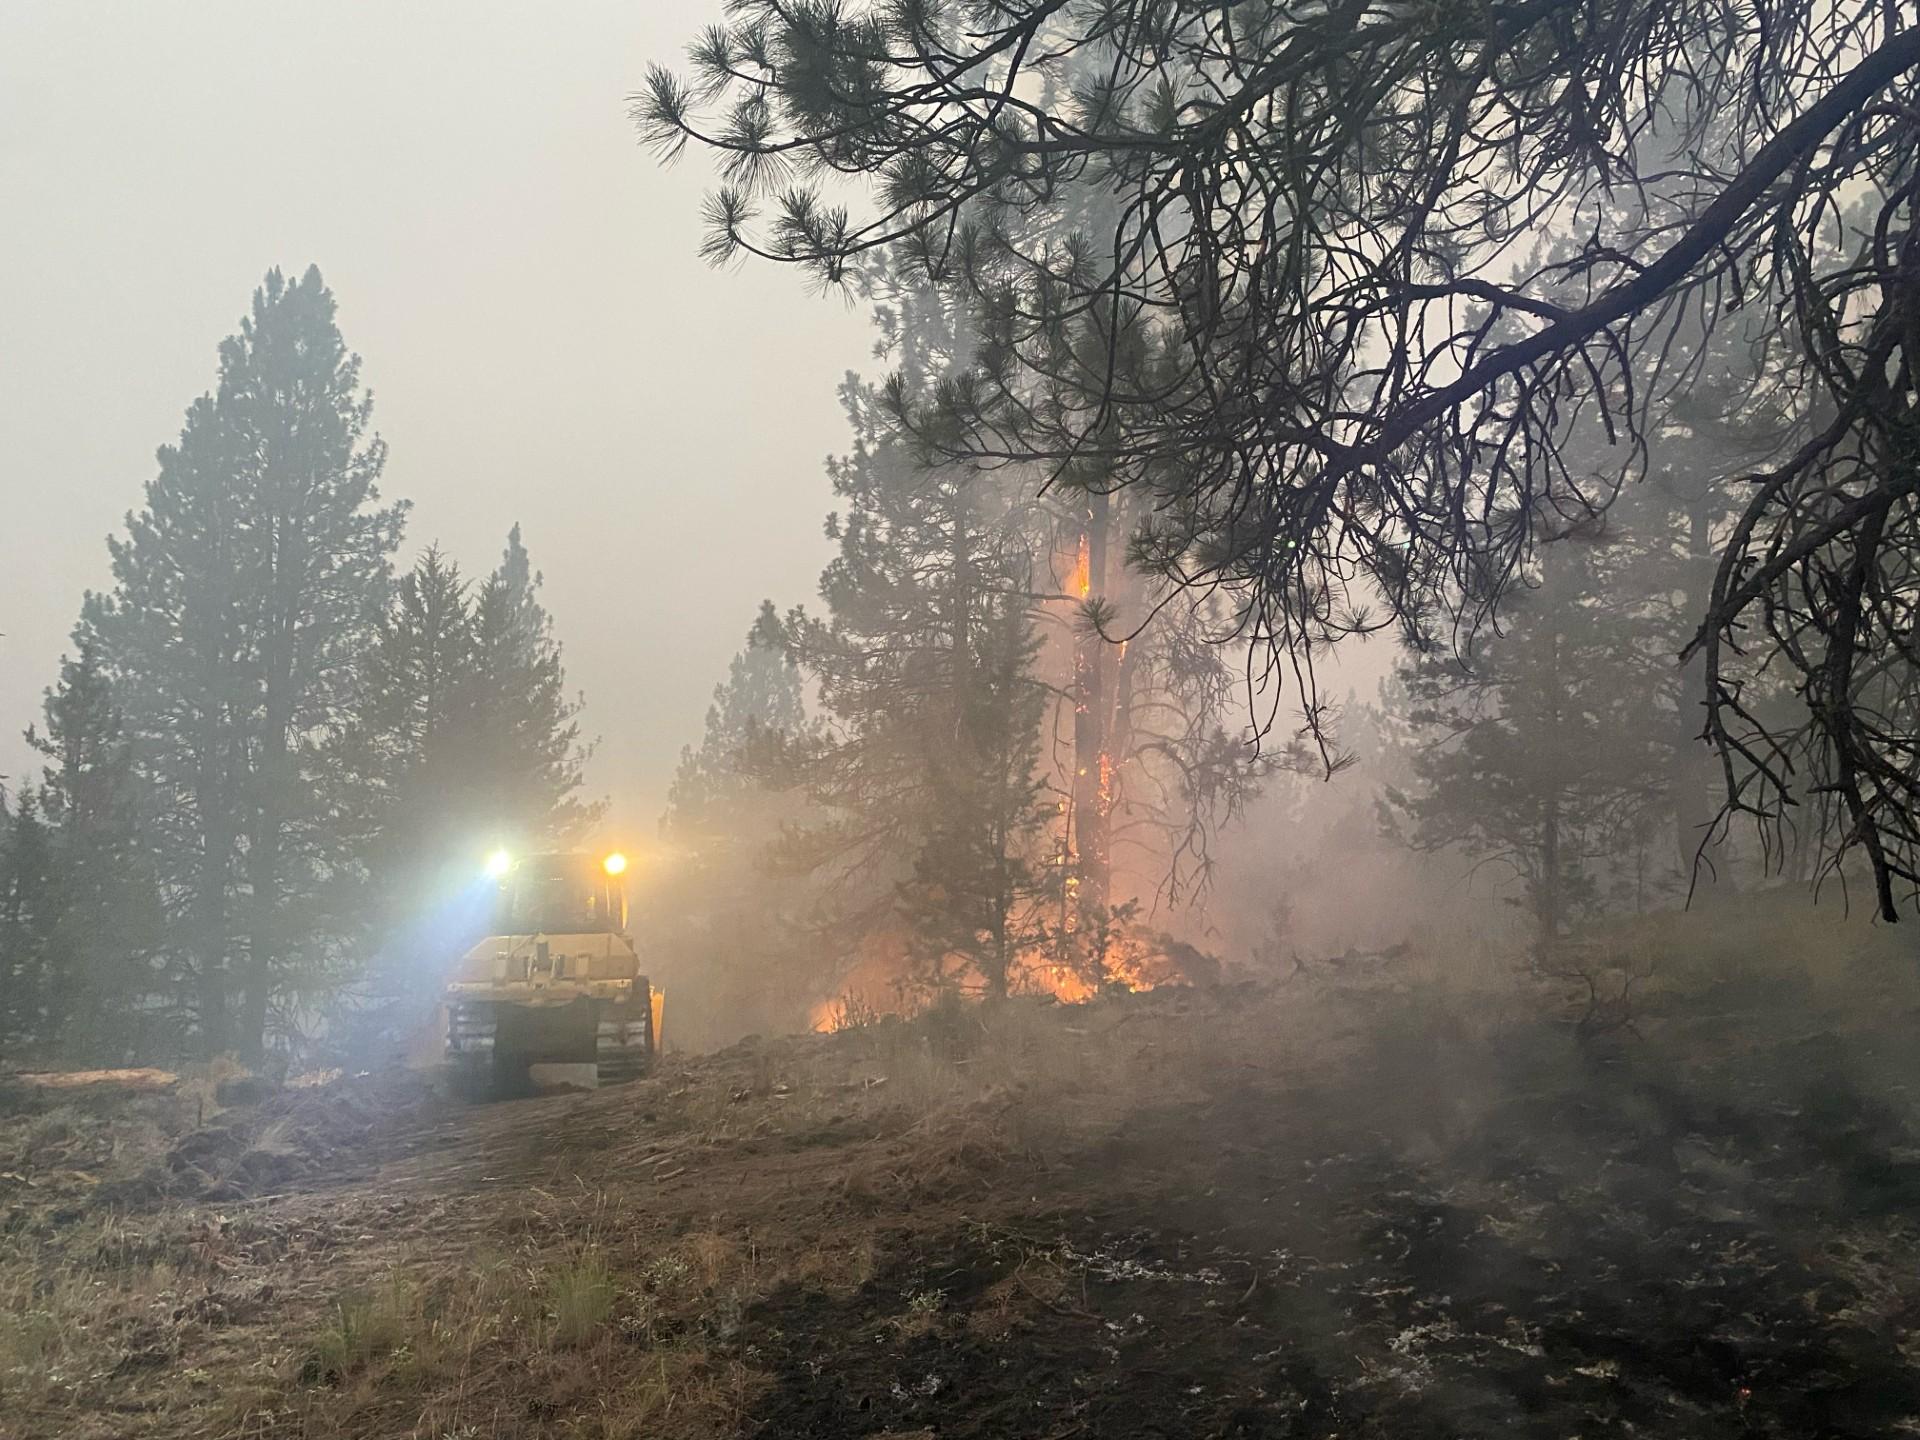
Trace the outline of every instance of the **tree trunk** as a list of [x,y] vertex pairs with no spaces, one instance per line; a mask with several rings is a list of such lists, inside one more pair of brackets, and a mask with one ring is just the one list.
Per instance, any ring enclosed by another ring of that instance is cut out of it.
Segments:
[[999,861],[996,867],[996,887],[990,920],[989,945],[989,961],[984,979],[986,997],[990,1000],[1004,999],[1007,995],[1012,956],[1010,952],[1008,922],[1013,901],[1006,860],[1008,838],[1002,830],[996,833]]
[[1561,926],[1560,908],[1561,846],[1558,799],[1554,797],[1549,799],[1543,831],[1542,860],[1542,878],[1536,898],[1540,958],[1543,963],[1550,962],[1555,954]]
[[[1111,842],[1110,825],[1113,765],[1109,687],[1110,643],[1090,626],[1076,624],[1073,657],[1074,749],[1073,808],[1075,904],[1076,918],[1096,956],[1104,956],[1107,947],[1111,900]],[[1106,494],[1088,493],[1081,566],[1077,570],[1082,600],[1106,597],[1111,501]]]
[[[1677,860],[1683,882],[1730,885],[1731,879],[1717,859],[1720,846],[1708,842],[1714,821],[1712,755],[1703,738],[1707,699],[1704,655],[1696,654],[1682,667],[1672,746],[1672,769],[1669,781]],[[1711,489],[1703,485],[1687,505],[1687,542],[1682,613],[1690,617],[1705,613],[1714,566],[1710,530]]]
[[[1566,699],[1562,677],[1562,637],[1557,623],[1545,623],[1540,628],[1545,649],[1545,685],[1552,766],[1546,780],[1546,805],[1542,836],[1542,882],[1536,897],[1539,925],[1539,954],[1541,963],[1550,963],[1555,954],[1562,924],[1561,789],[1566,778],[1559,769],[1577,760],[1564,732]],[[1542,559],[1542,582],[1544,590],[1552,557],[1551,551]]]
[[231,819],[233,801],[220,757],[218,694],[210,688],[202,730],[195,798],[202,844],[201,863],[192,900],[192,948],[196,967],[195,992],[203,1057],[210,1060],[225,1051],[229,1043],[226,983],[228,934],[227,887],[235,839]]
[[248,873],[251,892],[249,906],[249,947],[237,1043],[243,1059],[254,1063],[264,1057],[266,1021],[278,946],[277,930],[279,851],[279,821],[276,815],[263,813],[248,855]]
[[263,641],[264,694],[260,751],[254,777],[253,832],[248,854],[249,906],[249,945],[239,1041],[244,1059],[255,1062],[264,1057],[266,1023],[281,944],[279,920],[286,796],[292,791],[289,757],[297,684],[296,645],[305,570],[305,547],[298,520],[283,512],[274,515],[268,555],[268,622]]

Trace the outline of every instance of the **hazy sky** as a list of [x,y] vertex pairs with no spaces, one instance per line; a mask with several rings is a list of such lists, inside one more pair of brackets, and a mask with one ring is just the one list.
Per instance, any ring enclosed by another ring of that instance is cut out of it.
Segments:
[[783,270],[710,271],[696,256],[705,162],[695,154],[666,172],[639,145],[624,110],[650,59],[675,60],[720,0],[621,0],[617,3],[136,3],[0,0],[0,772],[18,778],[29,762],[18,732],[35,717],[85,590],[108,582],[105,538],[138,503],[158,445],[175,439],[186,404],[213,384],[218,340],[234,330],[265,270],[318,264],[340,303],[340,324],[376,397],[375,424],[391,446],[385,491],[415,501],[403,559],[434,539],[472,571],[491,569],[510,524],[521,523],[599,747],[589,778],[628,834],[651,835],[679,747],[698,737],[708,697],[763,597],[809,599],[827,548],[819,524],[832,499],[820,462],[846,440],[834,392],[843,371],[870,365],[865,318]]

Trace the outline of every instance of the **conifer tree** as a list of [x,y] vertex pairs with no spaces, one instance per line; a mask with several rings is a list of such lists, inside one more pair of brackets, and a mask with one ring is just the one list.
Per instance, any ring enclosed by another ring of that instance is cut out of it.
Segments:
[[383,900],[372,907],[375,931],[388,929],[398,917],[387,912],[386,899],[429,894],[452,850],[470,852],[482,842],[473,832],[478,820],[470,789],[467,700],[472,651],[470,592],[456,565],[431,546],[394,586],[391,601],[380,613],[361,667],[359,699],[341,742],[359,785],[357,849]]
[[1667,794],[1662,742],[1668,737],[1649,663],[1654,647],[1605,606],[1597,573],[1602,551],[1571,541],[1551,549],[1535,587],[1512,596],[1505,625],[1461,657],[1440,649],[1414,654],[1400,671],[1412,705],[1409,719],[1421,741],[1410,756],[1414,785],[1386,790],[1389,816],[1409,823],[1406,838],[1419,849],[1453,849],[1481,865],[1502,865],[1518,878],[1542,958],[1552,954],[1572,920],[1605,904],[1605,858],[1638,852]]
[[818,687],[827,734],[786,749],[786,772],[828,817],[797,836],[791,854],[836,877],[843,914],[869,924],[905,916],[914,923],[922,984],[945,987],[971,966],[990,992],[1005,993],[1009,955],[1036,934],[1046,870],[1033,862],[1039,817],[1035,738],[1043,692],[1032,674],[1031,563],[1017,513],[949,467],[925,467],[881,424],[876,393],[850,378],[841,392],[855,431],[855,449],[831,471],[845,510],[828,521],[839,551],[822,576],[823,616],[796,609],[782,624],[789,651]]
[[393,600],[379,617],[365,662],[351,728],[353,763],[369,793],[369,828],[392,853],[441,862],[503,842],[518,847],[563,843],[594,811],[578,799],[587,752],[579,742],[578,701],[566,693],[562,650],[535,595],[538,579],[527,569],[516,525],[502,566],[476,589],[436,547],[430,547],[394,588]]
[[544,580],[544,576],[532,568],[530,556],[523,542],[520,524],[511,525],[500,562],[490,578],[503,589],[506,612],[511,618],[509,629],[518,641],[522,663],[533,663],[543,642],[550,637],[551,619],[537,597]]
[[191,405],[179,444],[163,448],[141,512],[129,517],[126,537],[110,541],[115,586],[86,604],[80,638],[97,647],[122,708],[141,784],[152,792],[171,962],[194,991],[201,1048],[262,1052],[273,998],[327,978],[340,953],[322,895],[346,856],[337,816],[346,779],[324,739],[343,722],[406,508],[381,504],[377,485],[386,450],[368,428],[371,405],[335,322],[335,303],[317,269],[292,282],[270,271],[238,333],[221,344],[218,389]]
[[1019,954],[1045,938],[1045,918],[1029,908],[1052,881],[1042,840],[1046,812],[1039,797],[1039,724],[1047,693],[1031,673],[1038,646],[1024,597],[1004,590],[988,596],[966,642],[971,651],[948,702],[954,713],[949,731],[943,705],[926,717],[937,725],[926,737],[926,787],[930,801],[911,878],[901,888],[901,907],[922,972],[938,977],[953,958],[977,970],[989,998],[1007,995]]
[[66,1063],[123,1063],[133,1055],[172,1050],[174,1037],[156,1031],[152,951],[158,939],[158,904],[153,882],[153,862],[128,741],[97,649],[84,644],[78,657],[63,659],[60,683],[45,696],[45,731],[29,728],[26,740],[47,760],[37,798],[50,832],[53,872],[49,887],[51,916],[47,1027],[43,1039]]
[[57,979],[53,972],[53,934],[57,917],[53,847],[33,789],[23,786],[11,816],[0,805],[0,1052],[16,1055],[43,1046],[57,1000]]
[[566,695],[560,647],[534,593],[538,585],[515,526],[501,567],[476,590],[435,546],[429,548],[393,588],[363,663],[354,713],[338,739],[340,760],[356,778],[355,849],[363,875],[359,911],[370,919],[359,939],[369,973],[352,998],[356,1038],[370,1026],[403,1030],[437,991],[443,965],[480,934],[487,918],[471,900],[473,870],[486,850],[502,843],[517,850],[565,842],[595,811],[577,799],[586,752],[578,743],[577,702]]
[[354,848],[357,859],[354,911],[363,918],[356,944],[364,959],[359,985],[337,997],[335,1029],[343,1047],[359,1055],[403,1040],[437,992],[440,962],[478,936],[479,914],[456,914],[439,901],[469,887],[485,837],[474,785],[469,680],[473,654],[471,589],[455,564],[431,545],[399,581],[377,619],[372,642],[363,658],[355,713],[336,741],[343,762],[355,779]]
[[811,877],[774,864],[774,853],[787,829],[817,820],[803,793],[768,784],[761,766],[770,752],[783,751],[818,735],[806,714],[801,671],[784,647],[780,622],[771,602],[763,602],[743,649],[731,660],[726,680],[715,687],[700,746],[683,749],[660,826],[669,872],[646,908],[645,919],[661,982],[675,993],[676,1031],[697,1045],[721,1045],[752,1031],[792,1029],[805,1021],[805,1007],[829,980],[831,944],[814,918]]
[[531,568],[517,523],[512,529],[500,564],[473,598],[466,703],[476,777],[483,790],[481,812],[498,834],[524,844],[559,844],[579,834],[598,815],[601,806],[579,798],[591,746],[582,742],[578,718],[581,702],[567,691],[563,654],[550,617],[537,598],[542,577]]
[[[1051,964],[1091,985],[1110,980],[1122,950],[1152,949],[1160,938],[1142,930],[1141,915],[1162,901],[1175,908],[1206,889],[1213,871],[1212,841],[1278,769],[1324,773],[1345,763],[1331,747],[1314,752],[1286,733],[1255,737],[1246,720],[1243,672],[1230,652],[1211,642],[1238,627],[1230,605],[1185,594],[1139,565],[1127,542],[1147,515],[1138,495],[1118,489],[1097,445],[1088,457],[1057,467],[953,464],[968,443],[965,434],[943,425],[933,398],[966,390],[978,346],[991,349],[999,332],[927,280],[906,247],[862,278],[862,295],[873,301],[880,351],[899,366],[878,395],[882,415],[918,465],[945,466],[979,491],[983,514],[1002,507],[1031,556],[1029,600],[1042,635],[1031,675],[1053,698],[1039,741],[1043,781],[1050,803]],[[1022,218],[1025,227],[1067,241],[1077,229],[1109,230],[1114,219],[1111,198],[1093,187],[1072,183]],[[1127,326],[1113,340],[1130,353],[1144,338]]]
[[731,660],[726,681],[715,687],[700,746],[683,748],[662,822],[662,832],[677,843],[702,849],[735,844],[743,830],[759,829],[745,813],[765,808],[771,793],[749,773],[748,758],[758,743],[773,737],[800,737],[808,729],[800,670],[782,644],[779,618],[771,601],[763,601],[744,648]]
[[179,442],[158,451],[159,474],[146,486],[145,507],[127,518],[127,536],[108,540],[116,585],[108,595],[88,595],[78,633],[82,645],[94,643],[109,669],[136,752],[136,766],[154,801],[153,851],[167,911],[166,960],[193,1011],[202,1052],[216,1054],[229,1046],[229,969],[236,946],[235,917],[246,742],[241,719],[248,712],[245,643],[241,631],[235,558],[239,542],[234,488],[221,465],[213,398],[204,395],[189,408]]

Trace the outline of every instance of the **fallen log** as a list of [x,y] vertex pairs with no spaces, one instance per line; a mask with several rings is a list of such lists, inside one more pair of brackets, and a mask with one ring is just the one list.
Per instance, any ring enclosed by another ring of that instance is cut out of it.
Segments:
[[150,1067],[137,1068],[41,1072],[17,1072],[0,1076],[0,1086],[40,1090],[75,1090],[114,1088],[143,1092],[164,1092],[178,1086],[180,1078],[176,1073]]

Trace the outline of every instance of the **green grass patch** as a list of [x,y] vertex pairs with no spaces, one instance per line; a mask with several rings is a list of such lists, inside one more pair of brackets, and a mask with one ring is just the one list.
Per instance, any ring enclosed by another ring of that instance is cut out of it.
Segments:
[[617,1292],[610,1269],[598,1250],[588,1250],[545,1274],[543,1289],[547,1327],[545,1339],[551,1348],[575,1349],[595,1338],[612,1314]]

